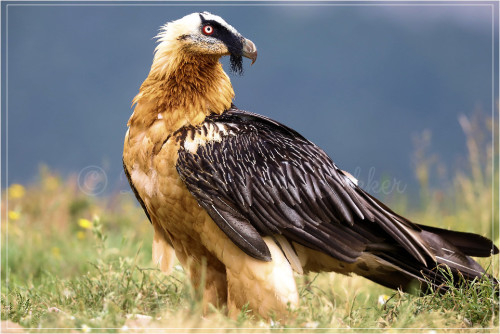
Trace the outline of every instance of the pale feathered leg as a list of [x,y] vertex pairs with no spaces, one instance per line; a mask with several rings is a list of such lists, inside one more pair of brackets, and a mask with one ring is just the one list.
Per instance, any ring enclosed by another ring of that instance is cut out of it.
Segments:
[[190,276],[193,287],[198,291],[202,293],[203,314],[207,314],[210,304],[218,308],[222,308],[226,305],[227,297],[227,282],[225,269],[224,265],[214,258],[210,260],[214,260],[218,263],[211,262],[206,264],[190,264]]
[[231,263],[226,263],[228,287],[228,307],[230,316],[236,318],[242,308],[248,303],[248,308],[252,310],[254,313],[269,317],[271,312],[275,313],[276,319],[287,318],[288,314],[288,308],[295,308],[298,304],[298,293],[291,266],[280,249],[270,236],[263,238],[271,252],[272,262],[267,262],[257,260],[243,253],[238,249],[239,254],[234,254],[238,260]]
[[207,314],[210,304],[218,308],[225,307],[227,300],[227,282],[225,268],[224,264],[206,250],[202,252],[204,255],[188,253],[188,250],[193,250],[193,247],[183,247],[181,243],[176,240],[172,240],[176,249],[176,255],[183,268],[187,271],[196,297],[202,300],[203,313]]

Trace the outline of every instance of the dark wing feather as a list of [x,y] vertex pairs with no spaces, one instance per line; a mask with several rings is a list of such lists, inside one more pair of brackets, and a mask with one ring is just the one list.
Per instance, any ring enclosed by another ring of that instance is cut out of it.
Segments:
[[266,261],[271,261],[271,255],[268,248],[255,228],[250,223],[236,208],[232,207],[231,203],[227,202],[220,198],[215,198],[212,200],[199,201],[200,205],[208,212],[211,217],[218,217],[215,221],[221,230],[229,236],[229,238],[248,254],[256,258]]
[[224,128],[228,134],[220,141],[214,141],[199,146],[195,154],[185,150],[181,144],[177,165],[178,173],[190,191],[207,211],[219,227],[244,251],[255,258],[267,261],[271,259],[269,251],[261,236],[281,234],[289,240],[326,253],[342,261],[354,262],[367,247],[388,241],[404,248],[421,263],[425,263],[425,255],[433,256],[418,236],[419,227],[396,214],[354,184],[330,159],[325,152],[293,130],[265,117],[231,108],[221,115],[208,116],[204,125],[188,131],[200,131],[212,122],[212,129]]
[[423,225],[419,225],[420,228],[425,231],[432,232],[430,233],[436,235],[445,240],[450,244],[454,245],[458,249],[466,255],[478,257],[488,257],[499,252],[498,248],[494,245],[492,241],[482,236],[476,234],[449,230]]

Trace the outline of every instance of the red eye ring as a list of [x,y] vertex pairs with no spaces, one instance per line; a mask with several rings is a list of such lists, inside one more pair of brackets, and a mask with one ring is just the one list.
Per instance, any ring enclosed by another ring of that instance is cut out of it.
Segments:
[[210,25],[207,25],[203,26],[202,30],[203,34],[208,35],[209,35],[213,34],[214,30],[214,28]]

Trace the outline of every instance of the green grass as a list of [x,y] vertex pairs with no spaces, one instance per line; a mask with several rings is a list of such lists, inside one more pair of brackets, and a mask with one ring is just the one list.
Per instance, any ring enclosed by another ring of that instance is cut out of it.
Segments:
[[[104,198],[87,196],[78,189],[76,177],[62,179],[46,168],[42,168],[38,183],[14,187],[3,191],[2,212],[2,237],[1,308],[4,327],[17,324],[36,332],[134,332],[154,328],[169,328],[160,331],[181,332],[402,332],[498,332],[498,298],[487,278],[451,289],[445,294],[433,293],[420,297],[389,290],[358,276],[349,277],[333,273],[310,274],[296,277],[300,295],[300,305],[285,322],[265,321],[244,310],[235,321],[226,317],[224,310],[212,309],[207,315],[202,314],[198,293],[190,285],[185,272],[178,265],[170,276],[165,276],[151,262],[152,228],[131,194],[120,193]],[[386,198],[399,212],[418,222],[479,233],[492,238],[498,246],[498,198],[491,188],[498,185],[498,166],[492,167],[491,141],[485,134],[491,133],[491,126],[478,117],[462,121],[469,155],[459,170],[443,173],[442,179],[434,180],[429,175],[440,175],[438,159],[429,159],[429,137],[423,136],[415,155],[416,171],[422,187],[422,207],[409,207],[407,198]],[[498,278],[498,255],[492,259],[482,259],[480,263]]]

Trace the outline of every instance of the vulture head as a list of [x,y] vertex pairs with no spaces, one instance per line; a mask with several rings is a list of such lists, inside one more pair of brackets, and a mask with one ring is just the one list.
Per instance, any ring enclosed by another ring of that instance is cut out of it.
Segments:
[[193,13],[175,21],[169,22],[162,27],[160,32],[157,36],[159,43],[156,49],[155,56],[155,62],[159,65],[166,66],[173,53],[192,59],[213,58],[219,59],[220,57],[230,55],[231,70],[237,73],[242,73],[242,57],[246,57],[252,60],[252,65],[257,58],[257,50],[255,44],[250,40],[245,38],[234,28],[226,22],[220,17],[207,12]]

